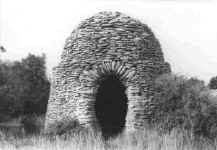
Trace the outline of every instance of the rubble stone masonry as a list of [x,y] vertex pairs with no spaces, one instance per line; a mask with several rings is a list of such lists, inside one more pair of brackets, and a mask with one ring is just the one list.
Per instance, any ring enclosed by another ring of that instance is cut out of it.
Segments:
[[65,46],[62,54],[60,63],[53,70],[50,98],[49,97],[45,126],[45,130],[49,132],[50,127],[57,121],[61,121],[61,119],[66,118],[73,120],[78,120],[80,124],[86,127],[94,128],[98,126],[98,121],[94,111],[95,97],[99,86],[97,81],[108,74],[115,74],[119,76],[121,81],[126,88],[127,102],[128,106],[126,118],[125,129],[127,131],[145,127],[146,121],[150,116],[150,109],[152,106],[153,92],[153,83],[156,77],[164,73],[170,72],[170,66],[164,59],[160,44],[148,26],[135,19],[134,19],[119,12],[101,12],[85,20],[76,28],[66,40]]

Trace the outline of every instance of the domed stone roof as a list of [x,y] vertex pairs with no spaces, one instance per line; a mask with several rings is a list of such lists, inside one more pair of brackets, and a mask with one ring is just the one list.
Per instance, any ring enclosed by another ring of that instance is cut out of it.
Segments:
[[46,117],[46,132],[58,121],[72,120],[76,120],[83,126],[95,128],[99,128],[104,135],[114,135],[121,132],[124,129],[128,130],[132,129],[143,128],[151,114],[150,109],[152,108],[153,88],[155,78],[164,73],[170,72],[170,66],[164,59],[160,44],[148,26],[135,19],[118,12],[101,12],[85,20],[74,30],[66,41],[64,49],[62,54],[60,63],[54,68],[51,86],[51,90]]
[[[63,61],[73,60],[71,62],[78,62],[88,59],[89,64],[93,61],[95,65],[96,60],[107,59],[109,56],[109,59],[126,61],[131,60],[150,60],[151,57],[155,61],[163,61],[163,56],[160,45],[158,41],[148,26],[135,19],[134,19],[119,12],[101,12],[85,20],[74,30],[69,38],[67,38],[64,50],[62,57]],[[95,54],[101,54],[100,56]]]

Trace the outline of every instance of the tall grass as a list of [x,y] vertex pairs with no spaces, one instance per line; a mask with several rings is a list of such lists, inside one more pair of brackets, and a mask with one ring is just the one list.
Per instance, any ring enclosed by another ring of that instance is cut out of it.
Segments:
[[0,149],[2,150],[6,149],[7,150],[16,150],[14,149],[23,150],[82,150],[215,150],[217,146],[217,141],[210,141],[206,139],[199,139],[196,141],[190,136],[185,132],[181,132],[174,130],[169,134],[164,134],[160,135],[155,131],[148,131],[143,131],[125,134],[123,134],[113,139],[107,140],[109,141],[104,141],[99,134],[96,134],[92,132],[85,132],[85,134],[81,134],[66,136],[51,136],[53,137],[42,135],[34,135],[21,138],[12,136],[7,136],[2,133],[1,132]]

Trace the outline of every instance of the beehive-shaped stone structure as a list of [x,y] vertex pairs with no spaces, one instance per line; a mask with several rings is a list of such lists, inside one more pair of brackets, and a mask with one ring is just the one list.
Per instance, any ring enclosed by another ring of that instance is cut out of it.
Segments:
[[153,82],[158,75],[170,72],[169,64],[165,62],[159,41],[155,37],[153,33],[148,26],[130,17],[118,12],[101,12],[85,20],[73,31],[67,40],[61,57],[61,61],[58,66],[53,69],[53,80],[51,84],[51,91],[47,110],[45,127],[47,132],[56,121],[60,121],[64,118],[71,120],[78,120],[81,125],[100,129],[103,134],[115,135],[123,131],[123,129],[128,130],[145,127],[146,121],[150,116],[151,101],[153,97]]

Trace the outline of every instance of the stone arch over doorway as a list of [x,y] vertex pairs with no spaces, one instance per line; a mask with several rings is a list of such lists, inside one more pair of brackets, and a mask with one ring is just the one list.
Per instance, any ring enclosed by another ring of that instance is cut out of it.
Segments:
[[[85,86],[81,87],[80,94],[80,100],[76,107],[77,111],[77,117],[81,124],[88,124],[93,126],[97,125],[96,128],[101,130],[103,135],[108,136],[113,136],[117,135],[123,131],[129,126],[136,121],[134,116],[143,116],[144,111],[141,110],[144,108],[132,107],[138,103],[134,100],[142,99],[143,97],[139,91],[139,88],[136,88],[137,85],[136,80],[138,75],[137,75],[134,67],[130,67],[130,65],[123,64],[117,61],[106,61],[99,65],[93,70],[87,72],[83,72],[83,75],[80,76],[80,81],[83,81]],[[83,114],[80,113],[83,112]]]

